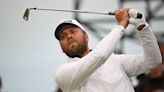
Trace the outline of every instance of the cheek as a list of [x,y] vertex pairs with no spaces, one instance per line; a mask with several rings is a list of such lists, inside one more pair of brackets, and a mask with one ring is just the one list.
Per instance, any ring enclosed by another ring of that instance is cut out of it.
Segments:
[[67,43],[63,42],[60,42],[60,45],[63,51],[65,51],[67,48]]

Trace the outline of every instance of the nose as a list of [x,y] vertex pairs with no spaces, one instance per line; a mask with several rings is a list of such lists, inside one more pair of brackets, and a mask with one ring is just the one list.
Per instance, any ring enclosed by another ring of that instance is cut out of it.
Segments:
[[68,34],[67,37],[69,39],[73,37],[73,35],[72,34]]
[[70,34],[68,35],[67,36],[67,42],[70,43],[73,41],[73,36],[74,35]]

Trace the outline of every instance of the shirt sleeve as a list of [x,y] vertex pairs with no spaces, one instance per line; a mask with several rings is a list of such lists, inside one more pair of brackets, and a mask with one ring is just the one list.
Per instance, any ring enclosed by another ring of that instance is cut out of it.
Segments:
[[117,55],[121,62],[121,64],[128,75],[130,77],[132,77],[138,75],[142,73],[148,73],[153,68],[162,62],[161,55],[158,44],[157,43],[157,42],[153,33],[151,30],[151,29],[147,23],[146,26],[146,27],[142,29],[142,30],[138,32],[139,34],[140,39],[142,44],[144,53],[139,55]]
[[71,90],[71,89],[76,87],[86,80],[92,73],[104,63],[113,52],[124,33],[125,28],[121,26],[117,26],[112,29],[112,30],[107,36],[102,39],[96,47],[95,49],[94,49],[88,54],[79,60],[80,61],[75,62],[67,63],[62,66],[56,73],[56,81],[59,87],[63,90]]

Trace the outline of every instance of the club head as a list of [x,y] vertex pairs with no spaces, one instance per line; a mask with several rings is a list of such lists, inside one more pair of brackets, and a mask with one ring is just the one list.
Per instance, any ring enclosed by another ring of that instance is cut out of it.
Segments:
[[27,8],[25,11],[23,18],[25,21],[28,21],[29,15],[29,11],[31,11]]

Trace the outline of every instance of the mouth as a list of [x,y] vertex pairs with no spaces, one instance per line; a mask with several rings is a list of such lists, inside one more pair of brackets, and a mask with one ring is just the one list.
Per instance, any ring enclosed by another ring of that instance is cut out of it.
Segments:
[[68,41],[68,45],[74,44],[76,41],[72,39],[69,39]]
[[77,42],[73,41],[75,42],[71,42],[69,45],[70,49],[75,48],[77,46]]
[[70,43],[70,46],[74,46],[76,43],[77,42],[74,42]]

